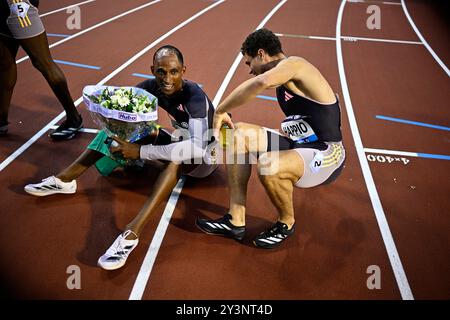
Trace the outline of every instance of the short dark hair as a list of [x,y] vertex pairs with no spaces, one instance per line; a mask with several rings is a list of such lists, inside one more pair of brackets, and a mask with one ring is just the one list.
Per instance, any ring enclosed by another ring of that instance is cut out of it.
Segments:
[[255,31],[248,36],[242,45],[241,50],[241,54],[246,54],[252,57],[256,56],[259,49],[263,49],[265,52],[271,56],[281,53],[283,53],[280,40],[273,32],[267,29],[263,28]]
[[184,65],[184,61],[183,56],[180,50],[177,48],[171,45],[164,45],[156,50],[153,57],[153,62],[154,62],[159,52],[163,50],[167,50],[176,55],[181,64]]

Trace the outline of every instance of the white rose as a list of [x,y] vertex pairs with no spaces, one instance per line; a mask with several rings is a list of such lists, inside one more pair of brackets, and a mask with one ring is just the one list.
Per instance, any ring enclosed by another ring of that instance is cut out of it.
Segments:
[[120,97],[116,95],[112,95],[114,96],[111,96],[111,101],[113,104],[117,104],[118,102],[118,100]]
[[127,97],[120,97],[118,100],[118,104],[122,107],[126,107],[130,102],[129,98]]

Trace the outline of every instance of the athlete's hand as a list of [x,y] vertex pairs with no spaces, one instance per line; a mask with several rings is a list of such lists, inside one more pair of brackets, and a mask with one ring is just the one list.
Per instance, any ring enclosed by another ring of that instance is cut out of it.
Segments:
[[116,143],[112,142],[110,149],[111,153],[118,153],[127,159],[131,159],[136,160],[140,159],[140,145],[132,143],[127,142],[123,140],[118,137],[112,137],[112,138]]
[[221,129],[223,125],[227,125],[229,128],[234,129],[234,125],[232,121],[230,116],[225,112],[218,112],[216,111],[214,116],[213,123],[213,134],[218,140],[219,136],[220,130]]

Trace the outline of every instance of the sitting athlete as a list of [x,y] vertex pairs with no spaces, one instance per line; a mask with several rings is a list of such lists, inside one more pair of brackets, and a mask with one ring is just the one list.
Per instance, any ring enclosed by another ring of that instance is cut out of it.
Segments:
[[[283,53],[279,39],[268,29],[260,29],[249,35],[243,44],[241,50],[246,63],[255,77],[244,82],[235,89],[217,108],[214,117],[214,136],[218,136],[219,129],[225,124],[234,129],[232,146],[234,155],[259,155],[257,166],[259,178],[279,214],[278,220],[272,227],[256,236],[253,242],[259,248],[274,248],[295,232],[295,223],[293,201],[293,187],[308,188],[332,182],[339,175],[344,165],[345,153],[342,141],[339,103],[329,84],[319,71],[305,59],[294,56],[288,57]],[[227,165],[230,194],[230,209],[228,214],[218,220],[197,219],[197,226],[206,233],[225,236],[240,240],[244,237],[247,186],[251,171],[251,165],[232,163]],[[241,123],[233,124],[227,112],[246,103],[268,88],[276,88],[278,102],[286,117],[281,124],[283,135],[273,130],[251,124]]]
[[[175,126],[183,127],[188,130],[189,134],[183,141],[173,142],[173,137],[163,129],[143,139],[140,143],[129,143],[116,138],[117,145],[110,148],[106,144],[108,137],[102,130],[96,137],[81,156],[68,167],[55,176],[48,177],[40,183],[25,185],[25,191],[36,196],[43,196],[59,193],[76,193],[76,179],[90,167],[94,164],[103,175],[107,175],[120,164],[110,157],[112,153],[121,155],[126,159],[159,160],[165,161],[165,167],[158,177],[149,199],[136,217],[126,226],[125,230],[98,261],[99,266],[108,270],[118,269],[124,265],[130,252],[137,246],[140,233],[154,211],[161,202],[169,196],[182,173],[198,178],[202,178],[211,174],[218,166],[205,164],[202,160],[209,138],[207,134],[212,125],[214,109],[208,97],[197,84],[182,78],[186,69],[181,52],[173,46],[163,46],[155,52],[151,69],[156,79],[150,79],[138,84],[137,87],[142,88],[157,97],[159,106],[172,116]],[[191,163],[201,163],[196,165]]]
[[20,45],[29,56],[33,66],[41,72],[64,109],[67,117],[57,129],[50,133],[50,137],[55,140],[65,140],[72,139],[79,131],[82,127],[82,119],[75,107],[71,96],[69,92],[67,82],[63,73],[53,60],[50,52],[46,33],[38,12],[39,0],[0,0],[0,88],[0,136],[5,136],[8,131],[8,116],[11,98],[17,77],[17,69],[15,59]]

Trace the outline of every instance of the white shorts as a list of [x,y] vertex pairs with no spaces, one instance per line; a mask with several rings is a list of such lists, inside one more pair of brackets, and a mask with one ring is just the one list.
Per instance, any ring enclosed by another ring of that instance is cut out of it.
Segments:
[[332,182],[337,178],[343,169],[345,158],[345,149],[342,142],[315,142],[304,144],[299,144],[285,136],[281,135],[277,130],[262,127],[267,134],[267,145],[266,152],[274,151],[295,150],[299,155],[303,161],[304,165],[304,171],[302,176],[295,184],[296,187],[303,188],[308,188]]

